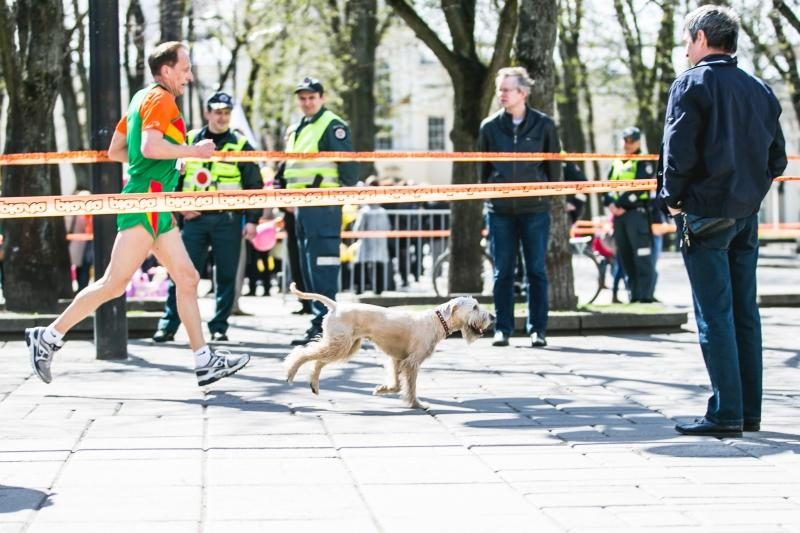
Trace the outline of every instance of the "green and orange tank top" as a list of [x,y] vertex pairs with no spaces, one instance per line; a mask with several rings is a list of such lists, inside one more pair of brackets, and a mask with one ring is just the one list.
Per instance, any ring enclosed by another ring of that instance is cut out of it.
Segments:
[[125,114],[117,125],[117,131],[127,136],[128,152],[128,168],[129,180],[123,189],[122,193],[169,192],[175,191],[179,175],[176,159],[162,160],[145,158],[141,152],[142,132],[147,129],[155,129],[161,132],[166,140],[174,144],[185,144],[186,134],[185,122],[176,104],[174,96],[159,84],[153,84],[135,93]]

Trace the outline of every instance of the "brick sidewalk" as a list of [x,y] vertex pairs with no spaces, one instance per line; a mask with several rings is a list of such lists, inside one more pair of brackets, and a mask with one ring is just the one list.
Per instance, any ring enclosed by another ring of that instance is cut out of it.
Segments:
[[96,362],[92,343],[71,341],[56,357],[51,386],[31,376],[23,341],[3,342],[0,361],[0,533],[193,532],[333,531],[337,532],[700,531],[800,532],[800,355],[797,338],[800,309],[763,310],[766,366],[764,431],[733,440],[681,437],[672,430],[675,422],[701,415],[709,391],[695,333],[551,337],[546,350],[531,350],[522,338],[513,338],[510,348],[492,348],[490,339],[481,339],[468,349],[461,339],[445,340],[420,372],[419,397],[431,405],[428,412],[405,409],[398,397],[372,397],[372,387],[383,379],[383,355],[364,349],[348,364],[325,367],[319,398],[310,393],[304,368],[293,386],[286,385],[281,364],[289,340],[303,331],[306,319],[290,316],[278,298],[243,300],[255,316],[234,318],[231,351],[248,351],[255,356],[248,368],[203,390],[196,386],[188,350],[181,342],[156,346],[147,341],[131,341],[128,361]]

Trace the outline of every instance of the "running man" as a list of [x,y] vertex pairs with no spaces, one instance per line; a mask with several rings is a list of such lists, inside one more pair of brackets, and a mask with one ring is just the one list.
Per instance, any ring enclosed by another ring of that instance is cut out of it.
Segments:
[[[188,255],[171,212],[161,213],[127,213],[118,215],[118,233],[105,274],[79,293],[68,308],[50,326],[25,329],[25,337],[34,371],[46,384],[51,382],[51,365],[53,354],[63,346],[63,337],[68,331],[102,304],[123,294],[130,279],[151,251],[170,274],[176,286],[179,316],[187,331],[191,348],[195,355],[195,369],[199,385],[206,385],[237,372],[249,362],[249,354],[234,357],[226,353],[212,351],[204,340],[196,292],[199,276]],[[134,95],[125,116],[118,123],[108,150],[109,158],[120,163],[129,162],[129,179],[122,193],[173,192],[179,177],[177,159],[190,157],[206,159],[213,155],[214,141],[205,140],[193,145],[185,145],[186,127],[175,100],[193,79],[188,51],[181,42],[166,42],[157,46],[147,60],[155,82]]]

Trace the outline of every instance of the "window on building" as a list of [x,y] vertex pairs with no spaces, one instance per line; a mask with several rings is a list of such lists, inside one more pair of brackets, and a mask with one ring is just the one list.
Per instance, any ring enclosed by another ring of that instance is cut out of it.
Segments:
[[445,148],[445,121],[443,117],[428,117],[428,150],[435,151],[443,151]]
[[385,124],[381,125],[378,125],[375,141],[375,148],[378,150],[391,150],[394,148],[393,143],[393,130],[391,124]]

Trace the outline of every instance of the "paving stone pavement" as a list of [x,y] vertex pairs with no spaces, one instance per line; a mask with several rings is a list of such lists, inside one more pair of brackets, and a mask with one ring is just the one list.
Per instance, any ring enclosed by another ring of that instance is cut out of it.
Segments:
[[[674,433],[674,423],[701,415],[709,391],[695,332],[550,337],[548,349],[531,349],[524,338],[513,338],[509,348],[493,348],[488,337],[468,346],[459,338],[445,340],[421,370],[418,390],[429,411],[405,409],[398,397],[374,397],[370,392],[384,377],[383,356],[374,349],[363,350],[347,364],[325,367],[319,397],[310,393],[304,368],[293,387],[285,383],[282,362],[289,340],[304,330],[306,319],[288,314],[297,304],[273,298],[243,298],[243,308],[255,315],[235,318],[227,349],[252,353],[252,363],[240,373],[203,389],[196,386],[184,332],[166,346],[132,340],[126,361],[95,361],[92,343],[72,340],[56,355],[53,384],[46,385],[31,374],[23,341],[3,342],[0,351],[0,533],[158,533],[319,532],[619,532],[800,532],[800,354],[797,337],[800,309],[763,309],[766,371],[763,431],[738,439],[690,438]],[[212,300],[202,300],[206,314]]]

